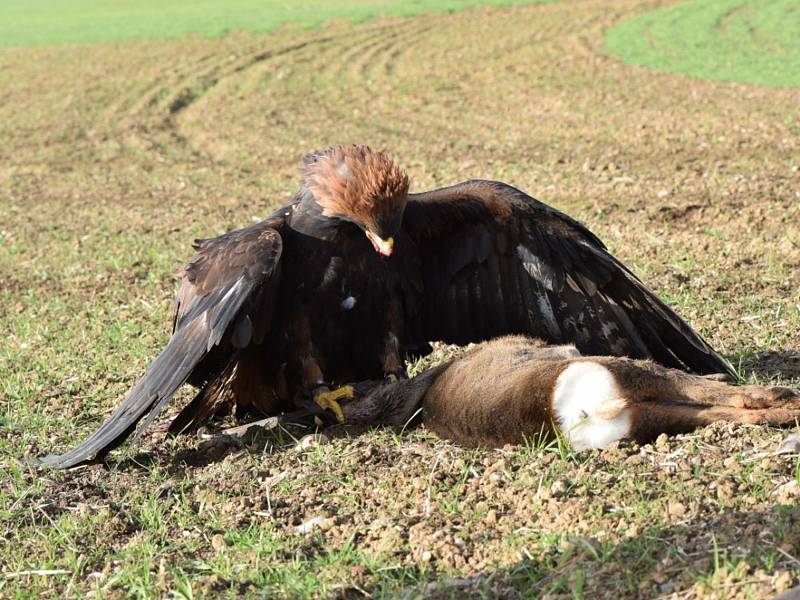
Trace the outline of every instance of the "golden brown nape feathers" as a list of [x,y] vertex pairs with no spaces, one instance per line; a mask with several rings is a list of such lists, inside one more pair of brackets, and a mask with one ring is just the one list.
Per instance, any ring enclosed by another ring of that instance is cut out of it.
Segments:
[[385,154],[371,150],[368,146],[357,145],[331,147],[323,152],[305,157],[302,170],[303,184],[313,195],[315,200],[322,208],[322,215],[351,221],[383,240],[387,240],[396,234],[399,229],[406,203],[409,183],[407,174]]

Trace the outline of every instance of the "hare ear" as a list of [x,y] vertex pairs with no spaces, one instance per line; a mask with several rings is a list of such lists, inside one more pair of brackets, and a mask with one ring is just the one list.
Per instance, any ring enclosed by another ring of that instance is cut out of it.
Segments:
[[567,366],[557,378],[552,395],[553,411],[556,416],[559,427],[575,449],[580,450],[606,447],[613,442],[629,436],[632,428],[632,414],[612,372],[602,365],[591,361],[576,361]]

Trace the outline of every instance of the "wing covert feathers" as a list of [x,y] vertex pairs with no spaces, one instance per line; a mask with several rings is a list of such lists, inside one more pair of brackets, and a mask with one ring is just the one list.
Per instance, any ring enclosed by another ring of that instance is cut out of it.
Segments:
[[420,255],[415,264],[424,289],[420,298],[415,298],[413,311],[407,311],[406,344],[435,340],[464,344],[510,334],[524,334],[544,339],[551,343],[574,343],[583,354],[629,356],[635,358],[650,358],[668,366],[700,373],[733,373],[732,366],[607,250],[598,237],[577,221],[506,184],[490,181],[469,181],[458,185],[410,196],[402,227]]

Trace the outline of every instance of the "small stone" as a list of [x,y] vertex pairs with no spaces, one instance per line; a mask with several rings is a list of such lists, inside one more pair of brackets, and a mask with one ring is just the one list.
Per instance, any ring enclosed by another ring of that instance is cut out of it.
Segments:
[[218,552],[224,551],[227,547],[227,543],[225,540],[223,535],[219,534],[214,534],[211,538],[211,545],[214,550]]
[[642,456],[638,454],[632,454],[625,460],[625,464],[632,466],[641,465],[644,461]]
[[550,490],[553,497],[558,497],[562,496],[566,493],[569,484],[563,480],[556,480],[551,486]]
[[686,515],[686,507],[683,503],[676,501],[670,501],[667,508],[668,510],[668,514],[672,516],[679,517]]
[[669,437],[663,433],[658,436],[655,443],[655,447],[656,451],[665,453],[669,451]]
[[791,435],[784,440],[778,447],[775,451],[775,454],[779,455],[782,454],[800,454],[800,435]]
[[323,532],[329,531],[335,524],[335,518],[328,517],[323,519],[323,521],[319,523],[319,530]]
[[724,483],[719,485],[716,490],[717,498],[721,501],[726,502],[730,502],[734,497],[734,490],[732,485],[728,483]]
[[430,551],[426,550],[422,552],[421,556],[421,560],[424,562],[430,562],[432,559],[432,554]]
[[308,533],[321,526],[322,523],[326,521],[325,517],[319,516],[315,516],[302,523],[294,528],[295,533],[302,534]]
[[398,549],[402,547],[403,543],[401,532],[394,528],[388,528],[379,534],[375,547],[378,552],[390,554],[398,551]]
[[652,576],[653,581],[659,585],[665,583],[669,578],[669,574],[660,569],[654,572]]
[[[789,571],[782,570],[777,572],[773,576],[773,583],[778,593],[782,593],[788,590],[792,583],[792,576]],[[796,591],[800,592],[800,588]]]
[[294,448],[297,451],[301,451],[327,444],[329,442],[329,438],[323,434],[309,434],[300,439]]
[[669,581],[665,583],[664,583],[659,586],[659,591],[661,594],[665,594],[673,590],[674,590],[677,585],[674,581]]
[[781,485],[771,493],[772,495],[777,497],[780,502],[790,502],[795,498],[800,496],[800,487],[795,479],[793,479]]
[[463,161],[458,165],[458,169],[461,171],[465,171],[475,166],[475,161],[471,159],[466,159],[468,160]]

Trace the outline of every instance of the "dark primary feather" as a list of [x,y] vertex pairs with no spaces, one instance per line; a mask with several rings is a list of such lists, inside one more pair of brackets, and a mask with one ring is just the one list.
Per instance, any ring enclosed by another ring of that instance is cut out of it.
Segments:
[[432,339],[456,343],[475,342],[517,332],[546,339],[549,343],[574,343],[583,354],[624,355],[636,358],[651,358],[665,365],[701,373],[732,373],[732,367],[618,260],[609,253],[602,242],[580,223],[506,184],[489,181],[470,181],[450,187],[410,196],[403,222],[404,233],[416,249],[424,292],[407,313],[406,345],[415,345]]
[[157,416],[179,387],[191,377],[211,351],[221,343],[229,342],[236,346],[246,345],[257,332],[265,327],[263,323],[269,316],[272,293],[264,290],[274,290],[282,247],[281,236],[275,228],[280,226],[280,221],[270,220],[217,238],[197,241],[197,253],[183,270],[183,281],[177,296],[173,335],[165,348],[106,422],[77,447],[63,455],[50,455],[40,459],[46,466],[65,468],[102,456],[125,441],[144,416],[140,432]]

